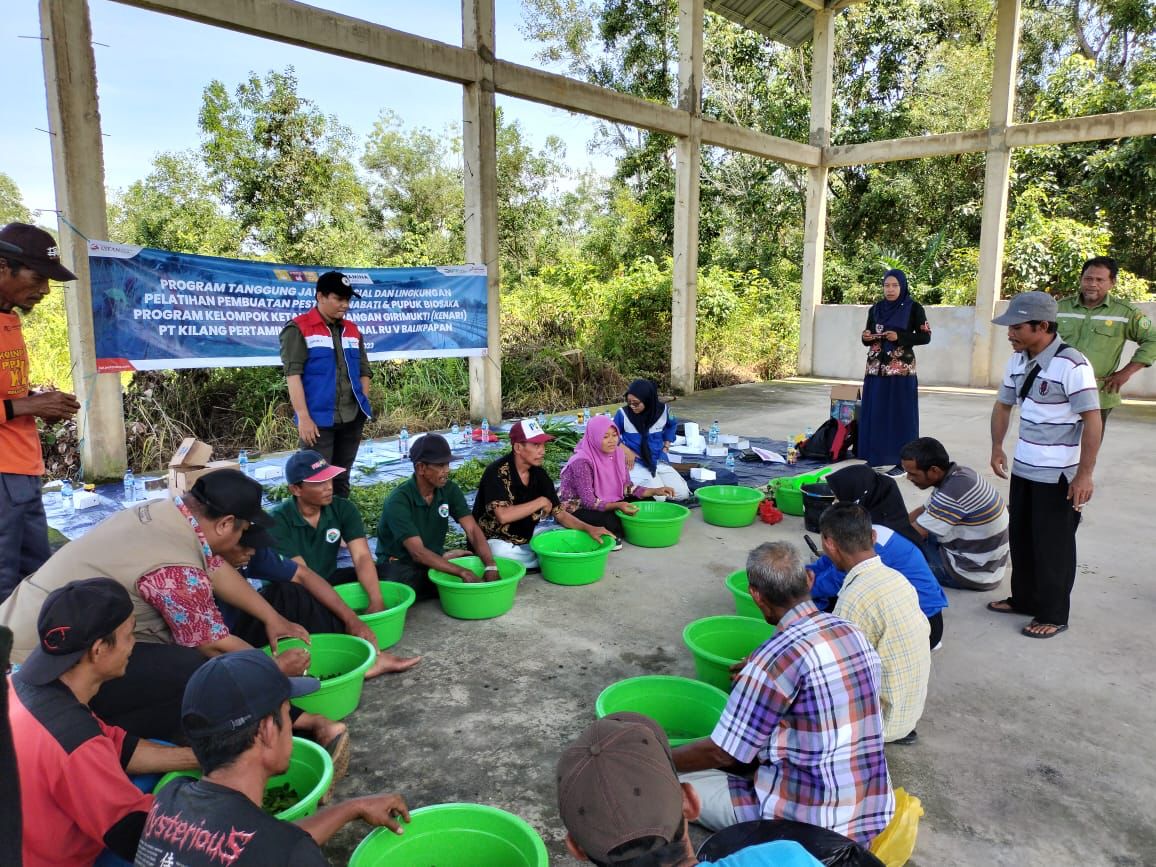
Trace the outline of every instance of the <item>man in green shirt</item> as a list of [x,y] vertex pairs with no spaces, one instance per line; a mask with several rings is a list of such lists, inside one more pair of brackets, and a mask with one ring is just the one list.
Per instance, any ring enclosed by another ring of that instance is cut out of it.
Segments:
[[[378,528],[377,561],[388,567],[390,579],[413,587],[419,599],[436,596],[436,590],[428,576],[429,568],[460,577],[466,582],[498,579],[498,570],[489,546],[458,485],[449,480],[449,464],[452,458],[450,446],[442,436],[433,433],[424,435],[413,444],[410,453],[415,469],[414,475],[391,493],[384,506]],[[444,551],[447,530],[450,516],[461,525],[472,547],[484,564],[484,574],[481,580],[470,570],[454,564],[452,560],[470,553],[464,550]]]
[[[358,581],[367,593],[370,603],[365,613],[376,613],[385,609],[379,581],[389,579],[376,565],[369,548],[363,521],[357,508],[347,499],[334,496],[334,478],[344,472],[344,468],[333,466],[317,451],[303,450],[291,456],[285,465],[285,476],[292,496],[270,511],[275,523],[270,531],[281,554],[312,570],[334,585]],[[379,651],[378,659],[365,676],[370,677],[383,673],[403,671],[417,664],[421,657],[402,658],[386,651]],[[338,555],[343,540],[353,561],[353,567],[337,568]]]
[[[1122,401],[1120,390],[1136,372],[1151,365],[1156,358],[1156,340],[1149,317],[1129,302],[1108,297],[1115,285],[1119,266],[1114,258],[1101,256],[1086,260],[1081,273],[1081,288],[1079,294],[1060,301],[1057,326],[1061,340],[1081,352],[1091,364],[1098,384],[1102,421]],[[1138,345],[1129,362],[1119,367],[1124,346],[1129,340]]]

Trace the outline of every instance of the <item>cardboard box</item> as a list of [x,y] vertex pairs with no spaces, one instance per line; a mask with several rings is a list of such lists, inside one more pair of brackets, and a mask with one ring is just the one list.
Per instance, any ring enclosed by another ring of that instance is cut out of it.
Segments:
[[861,406],[861,387],[857,385],[836,385],[831,387],[830,394],[830,417],[834,418],[845,423],[858,419]]
[[239,462],[231,460],[211,461],[203,467],[170,467],[169,474],[169,493],[173,495],[180,495],[188,491],[200,477],[215,470],[227,468],[239,469]]
[[199,467],[207,465],[212,458],[212,446],[193,437],[186,437],[169,460],[169,467]]

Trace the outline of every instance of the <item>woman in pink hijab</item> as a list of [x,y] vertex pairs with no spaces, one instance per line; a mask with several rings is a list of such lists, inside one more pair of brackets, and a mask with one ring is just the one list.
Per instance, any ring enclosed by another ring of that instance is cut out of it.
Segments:
[[590,524],[607,528],[621,540],[624,530],[620,519],[614,510],[621,510],[625,513],[634,515],[638,508],[626,501],[627,496],[637,499],[655,496],[673,496],[674,492],[670,487],[650,488],[638,487],[631,482],[624,451],[620,444],[620,433],[610,417],[599,415],[590,419],[573,455],[561,471],[560,499],[571,507],[578,518]]

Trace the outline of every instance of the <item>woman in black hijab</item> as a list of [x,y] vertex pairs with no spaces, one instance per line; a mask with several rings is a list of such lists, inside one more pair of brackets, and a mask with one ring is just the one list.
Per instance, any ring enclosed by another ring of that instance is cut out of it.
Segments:
[[893,478],[876,472],[872,467],[864,464],[856,464],[831,473],[823,479],[829,486],[838,502],[851,502],[859,504],[869,511],[873,524],[885,526],[902,535],[917,545],[921,545],[922,539],[911,525],[907,509],[897,484]]
[[690,495],[687,483],[669,463],[666,456],[666,448],[675,440],[677,421],[664,402],[660,401],[655,383],[645,379],[635,379],[630,385],[624,397],[624,406],[615,413],[614,422],[620,433],[632,482],[641,487],[670,487],[674,492],[674,499],[685,499]]

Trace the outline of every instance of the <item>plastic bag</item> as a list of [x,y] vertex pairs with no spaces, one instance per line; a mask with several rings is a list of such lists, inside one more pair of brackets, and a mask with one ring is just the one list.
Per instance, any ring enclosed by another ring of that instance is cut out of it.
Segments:
[[739,823],[718,831],[702,843],[697,854],[700,861],[718,861],[747,847],[777,840],[789,840],[799,843],[808,853],[828,867],[881,867],[882,862],[857,843],[835,832],[804,823],[778,819],[764,819]]
[[894,815],[888,825],[871,843],[870,851],[888,867],[903,867],[911,857],[916,845],[918,823],[924,812],[919,798],[909,794],[901,786],[894,790],[896,807]]

